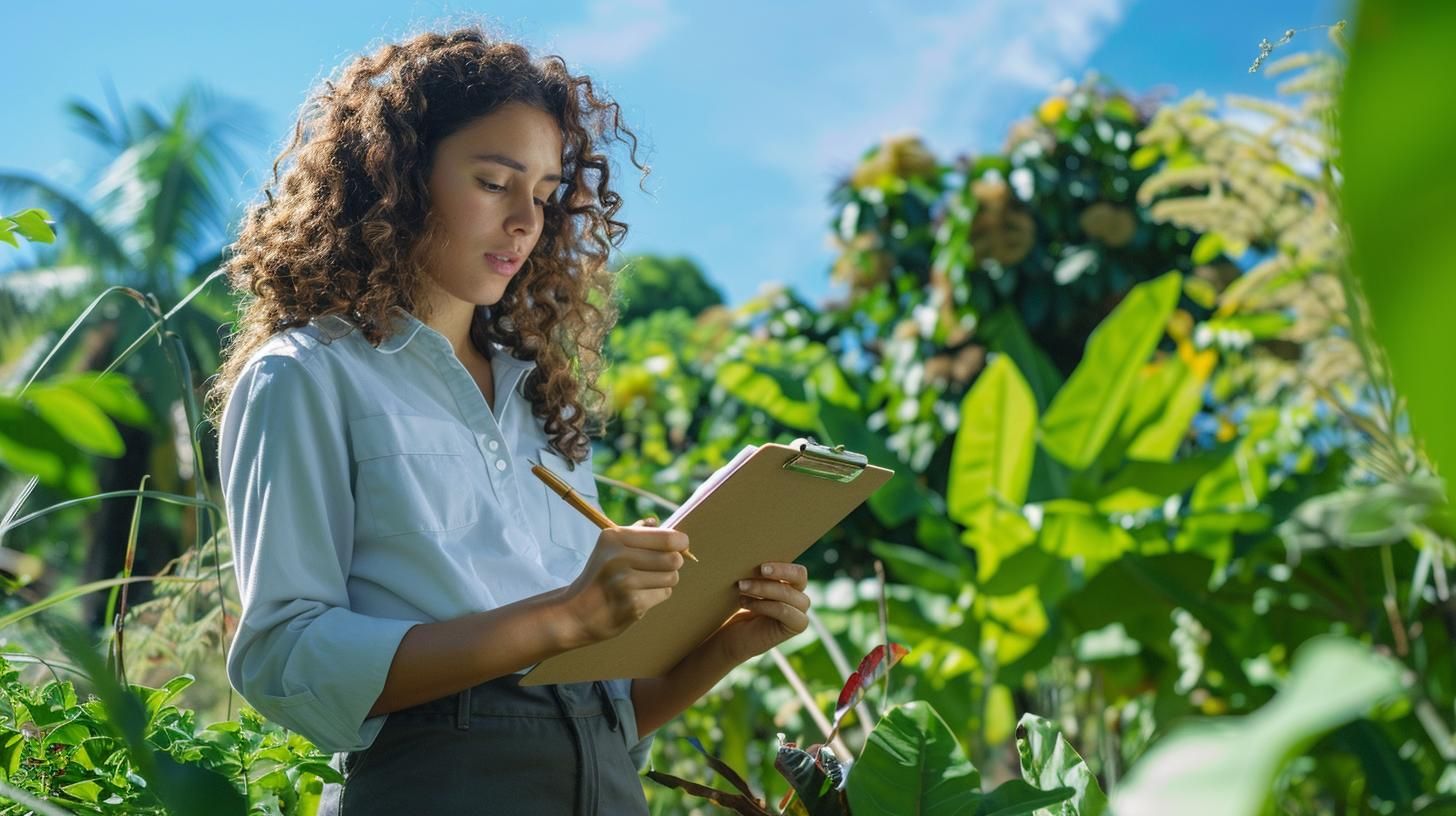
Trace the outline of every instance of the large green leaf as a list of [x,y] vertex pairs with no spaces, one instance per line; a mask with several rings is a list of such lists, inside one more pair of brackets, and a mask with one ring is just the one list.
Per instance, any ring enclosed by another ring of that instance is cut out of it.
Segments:
[[1158,743],[1137,763],[1112,797],[1112,810],[1120,816],[1161,816],[1172,813],[1182,816],[1253,816],[1264,813],[1273,783],[1281,768],[1316,737],[1367,712],[1372,706],[1396,696],[1402,691],[1401,668],[1391,659],[1374,654],[1363,644],[1333,636],[1321,636],[1306,642],[1295,656],[1292,672],[1275,699],[1250,716],[1202,722],[1177,729]]
[[1030,783],[1041,788],[1069,787],[1073,790],[1072,797],[1041,812],[1037,816],[1102,816],[1107,810],[1107,799],[1097,780],[1080,756],[1052,722],[1028,712],[1019,722],[1017,732],[1017,745],[1022,775]]
[[977,570],[978,581],[984,584],[996,574],[1002,562],[1024,549],[1036,539],[1035,531],[1018,510],[1004,507],[992,502],[985,502],[973,512],[967,522],[968,528],[962,538],[963,543],[975,550],[978,559]]
[[1135,541],[1127,531],[1110,523],[1106,517],[1087,504],[1068,500],[1048,505],[1041,530],[1040,545],[1047,552],[1062,558],[1082,558],[1090,565],[1102,564],[1116,559],[1135,546]]
[[806,397],[803,381],[784,369],[768,365],[756,365],[736,360],[723,363],[717,371],[717,383],[736,398],[749,406],[762,410],[776,421],[796,430],[808,431],[815,427],[817,415],[814,406]]
[[0,395],[0,464],[14,472],[36,475],[42,484],[64,490],[75,496],[90,495],[99,490],[96,478],[85,457],[49,423],[16,399]]
[[39,416],[58,431],[68,442],[89,453],[115,458],[125,453],[125,445],[115,426],[102,410],[80,393],[71,389],[38,384],[26,392],[26,398],[30,400]]
[[1138,285],[1091,335],[1082,361],[1056,396],[1041,423],[1043,447],[1052,455],[1072,468],[1086,468],[1095,460],[1118,426],[1142,367],[1155,347],[1179,296],[1182,279],[1178,273],[1170,272],[1154,280]]
[[1413,428],[1425,441],[1427,451],[1448,475],[1456,471],[1456,425],[1450,418],[1456,399],[1456,383],[1450,375],[1450,350],[1456,347],[1456,322],[1449,313],[1456,300],[1456,255],[1451,252],[1451,236],[1456,233],[1456,209],[1450,205],[1451,190],[1456,188],[1456,165],[1449,160],[1450,134],[1456,130],[1456,85],[1431,79],[1449,74],[1451,41],[1456,40],[1456,5],[1442,0],[1397,3],[1359,2],[1349,67],[1344,79],[1340,118],[1344,209],[1353,240],[1352,266],[1363,283],[1376,333],[1388,354],[1396,388],[1406,398]]
[[967,758],[951,730],[930,705],[920,700],[894,707],[883,717],[872,733],[850,775],[847,792],[854,816],[923,816],[974,813],[982,797],[979,792],[980,774]]
[[1035,396],[1038,410],[1045,410],[1063,381],[1061,375],[1045,354],[1033,341],[1016,311],[1008,306],[998,310],[983,321],[977,330],[978,335],[989,342],[991,348],[1010,357],[1022,373]]
[[1020,779],[1011,779],[985,795],[976,811],[976,816],[1028,816],[1045,812],[1044,808],[1057,806],[1067,801],[1074,794],[1070,787],[1057,787],[1050,790],[1041,790]]
[[1024,502],[1032,467],[1037,410],[1031,391],[1012,360],[1007,355],[998,355],[983,372],[962,402],[960,425],[954,444],[947,493],[947,510],[951,518],[962,524],[969,524],[976,508],[985,502],[1012,508]]
[[1102,487],[1102,491],[1096,502],[1097,508],[1104,512],[1133,513],[1159,507],[1168,497],[1185,492],[1211,471],[1223,465],[1233,452],[1235,446],[1229,444],[1177,461],[1149,461],[1129,460]]
[[1209,357],[1196,359],[1192,368],[1177,357],[1170,357],[1159,365],[1156,386],[1145,390],[1139,388],[1133,399],[1135,403],[1146,401],[1151,404],[1137,406],[1147,411],[1142,421],[1137,423],[1126,449],[1127,457],[1151,461],[1171,461],[1186,437],[1192,421],[1203,403],[1203,394],[1213,358]]

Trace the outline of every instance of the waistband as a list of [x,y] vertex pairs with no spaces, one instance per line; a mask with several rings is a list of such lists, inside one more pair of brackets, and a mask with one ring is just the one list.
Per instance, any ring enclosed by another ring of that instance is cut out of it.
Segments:
[[454,716],[457,728],[468,731],[470,718],[476,716],[566,718],[606,716],[613,731],[618,727],[617,713],[605,684],[601,681],[530,686],[520,686],[521,674],[512,674],[499,677],[449,696],[400,710],[394,714]]

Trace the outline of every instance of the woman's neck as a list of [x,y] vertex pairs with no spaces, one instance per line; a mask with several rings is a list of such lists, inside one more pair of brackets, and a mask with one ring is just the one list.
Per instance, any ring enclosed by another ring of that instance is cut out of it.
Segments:
[[475,305],[452,299],[450,303],[433,303],[423,321],[427,326],[444,336],[450,343],[457,357],[463,361],[478,359],[483,355],[471,344],[470,331],[475,311]]

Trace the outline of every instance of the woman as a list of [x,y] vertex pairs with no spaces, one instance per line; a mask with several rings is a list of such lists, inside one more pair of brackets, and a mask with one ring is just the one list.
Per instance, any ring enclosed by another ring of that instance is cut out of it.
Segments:
[[608,254],[626,235],[604,150],[613,141],[637,146],[616,105],[556,57],[535,60],[523,47],[468,29],[422,35],[353,61],[306,106],[264,201],[250,210],[228,264],[230,279],[246,302],[211,397],[220,416],[221,472],[243,609],[228,659],[230,683],[259,711],[333,753],[346,782],[325,787],[324,813],[646,813],[640,778],[654,730],[693,703],[733,667],[805,629],[804,568],[776,562],[745,578],[743,608],[664,678],[521,687],[520,675],[544,658],[618,634],[671,594],[688,540],[648,522],[599,531],[531,476],[527,460],[538,459],[594,501],[588,420],[599,420],[601,347],[614,319]]

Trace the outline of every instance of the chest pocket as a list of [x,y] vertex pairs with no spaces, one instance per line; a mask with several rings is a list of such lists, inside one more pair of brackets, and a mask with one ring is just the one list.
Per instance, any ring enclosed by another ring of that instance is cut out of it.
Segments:
[[450,531],[477,523],[479,508],[470,486],[475,451],[474,443],[462,426],[447,420],[408,415],[380,415],[351,421],[350,426],[356,470],[357,523],[360,535],[384,537],[411,533]]
[[[541,490],[545,492],[551,546],[543,554],[543,563],[552,573],[562,577],[571,577],[586,560],[592,550],[601,531],[593,522],[537,480]],[[597,485],[589,462],[576,464],[574,471],[569,461],[550,448],[542,448],[538,454],[541,464],[556,474],[584,499],[599,507]]]

